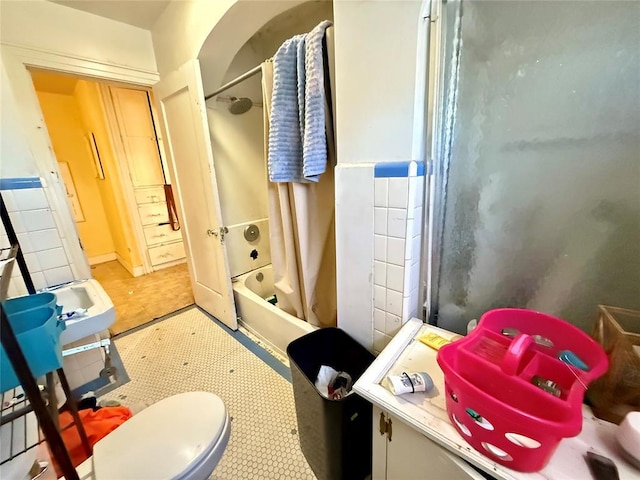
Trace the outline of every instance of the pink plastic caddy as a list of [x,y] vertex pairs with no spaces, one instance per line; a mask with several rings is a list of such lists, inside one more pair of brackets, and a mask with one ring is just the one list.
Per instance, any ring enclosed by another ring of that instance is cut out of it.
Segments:
[[[543,313],[522,309],[499,309],[486,312],[475,329],[466,337],[439,349],[437,360],[444,373],[447,410],[452,423],[460,433],[475,449],[499,463],[515,470],[526,472],[538,471],[546,465],[561,439],[579,434],[582,427],[582,401],[587,386],[592,381],[605,373],[608,367],[607,357],[601,346],[579,329],[565,321]],[[587,372],[558,359],[559,352],[569,350],[587,365]]]

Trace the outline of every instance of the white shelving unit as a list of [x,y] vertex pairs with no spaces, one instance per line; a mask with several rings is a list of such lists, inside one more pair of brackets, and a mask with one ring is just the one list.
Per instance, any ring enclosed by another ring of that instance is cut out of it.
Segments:
[[[16,459],[25,452],[46,441],[56,462],[65,478],[69,480],[80,480],[62,438],[58,423],[58,407],[55,395],[53,371],[46,374],[47,383],[46,396],[41,391],[30,369],[4,308],[4,302],[7,298],[7,293],[13,267],[18,263],[26,285],[30,294],[35,294],[35,289],[32,282],[5,205],[4,201],[0,195],[0,213],[5,230],[11,244],[11,248],[0,251],[0,338],[2,347],[14,370],[21,386],[3,394],[3,404],[0,413],[0,429],[2,433],[2,457],[0,465]],[[55,370],[67,400],[67,405],[74,421],[68,428],[76,427],[86,452],[91,456],[91,449],[67,380],[62,367]],[[5,397],[12,405],[4,406]],[[7,433],[10,447],[4,442]],[[17,400],[12,403],[13,397]]]

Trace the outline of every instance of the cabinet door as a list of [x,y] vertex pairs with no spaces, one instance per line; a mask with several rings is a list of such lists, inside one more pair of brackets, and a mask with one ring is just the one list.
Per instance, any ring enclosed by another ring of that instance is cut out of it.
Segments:
[[147,92],[143,91],[116,87],[110,87],[112,97],[123,145],[125,152],[132,182],[135,187],[164,184],[164,180],[155,131],[151,115]]
[[387,450],[387,433],[380,433],[380,426],[381,414],[385,422],[389,416],[373,404],[372,413],[373,426],[372,431],[372,480],[382,480],[386,478]]
[[382,462],[376,458],[376,435],[380,437],[379,426],[374,427],[374,442],[373,479],[402,480],[419,480],[427,479],[450,480],[479,479],[484,478],[463,460],[452,454],[411,427],[394,417],[374,407],[374,425],[380,422],[380,414],[384,413],[387,422],[391,421],[391,439],[388,434],[383,437],[386,441],[386,464],[382,473]]

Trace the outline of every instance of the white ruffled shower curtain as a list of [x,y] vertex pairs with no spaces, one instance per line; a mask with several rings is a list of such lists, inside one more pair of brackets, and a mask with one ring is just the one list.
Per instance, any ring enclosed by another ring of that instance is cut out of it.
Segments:
[[[285,311],[318,327],[337,326],[336,271],[334,179],[335,147],[333,132],[333,104],[327,105],[326,125],[328,153],[327,169],[317,183],[268,183],[269,221],[272,265],[278,306]],[[270,107],[273,89],[273,64],[269,61],[262,63],[262,78],[265,136],[265,160],[268,156]],[[333,30],[331,26],[326,32],[327,55],[330,83],[333,84]],[[326,99],[329,104],[332,100],[327,93]]]

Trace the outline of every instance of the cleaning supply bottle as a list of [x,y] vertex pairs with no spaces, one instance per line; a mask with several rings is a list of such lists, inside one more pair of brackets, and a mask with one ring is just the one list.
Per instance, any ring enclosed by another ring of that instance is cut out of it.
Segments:
[[434,386],[432,378],[425,372],[415,372],[409,374],[403,371],[402,375],[392,375],[387,377],[389,386],[389,388],[394,395],[399,395],[407,393],[424,392],[430,391]]

